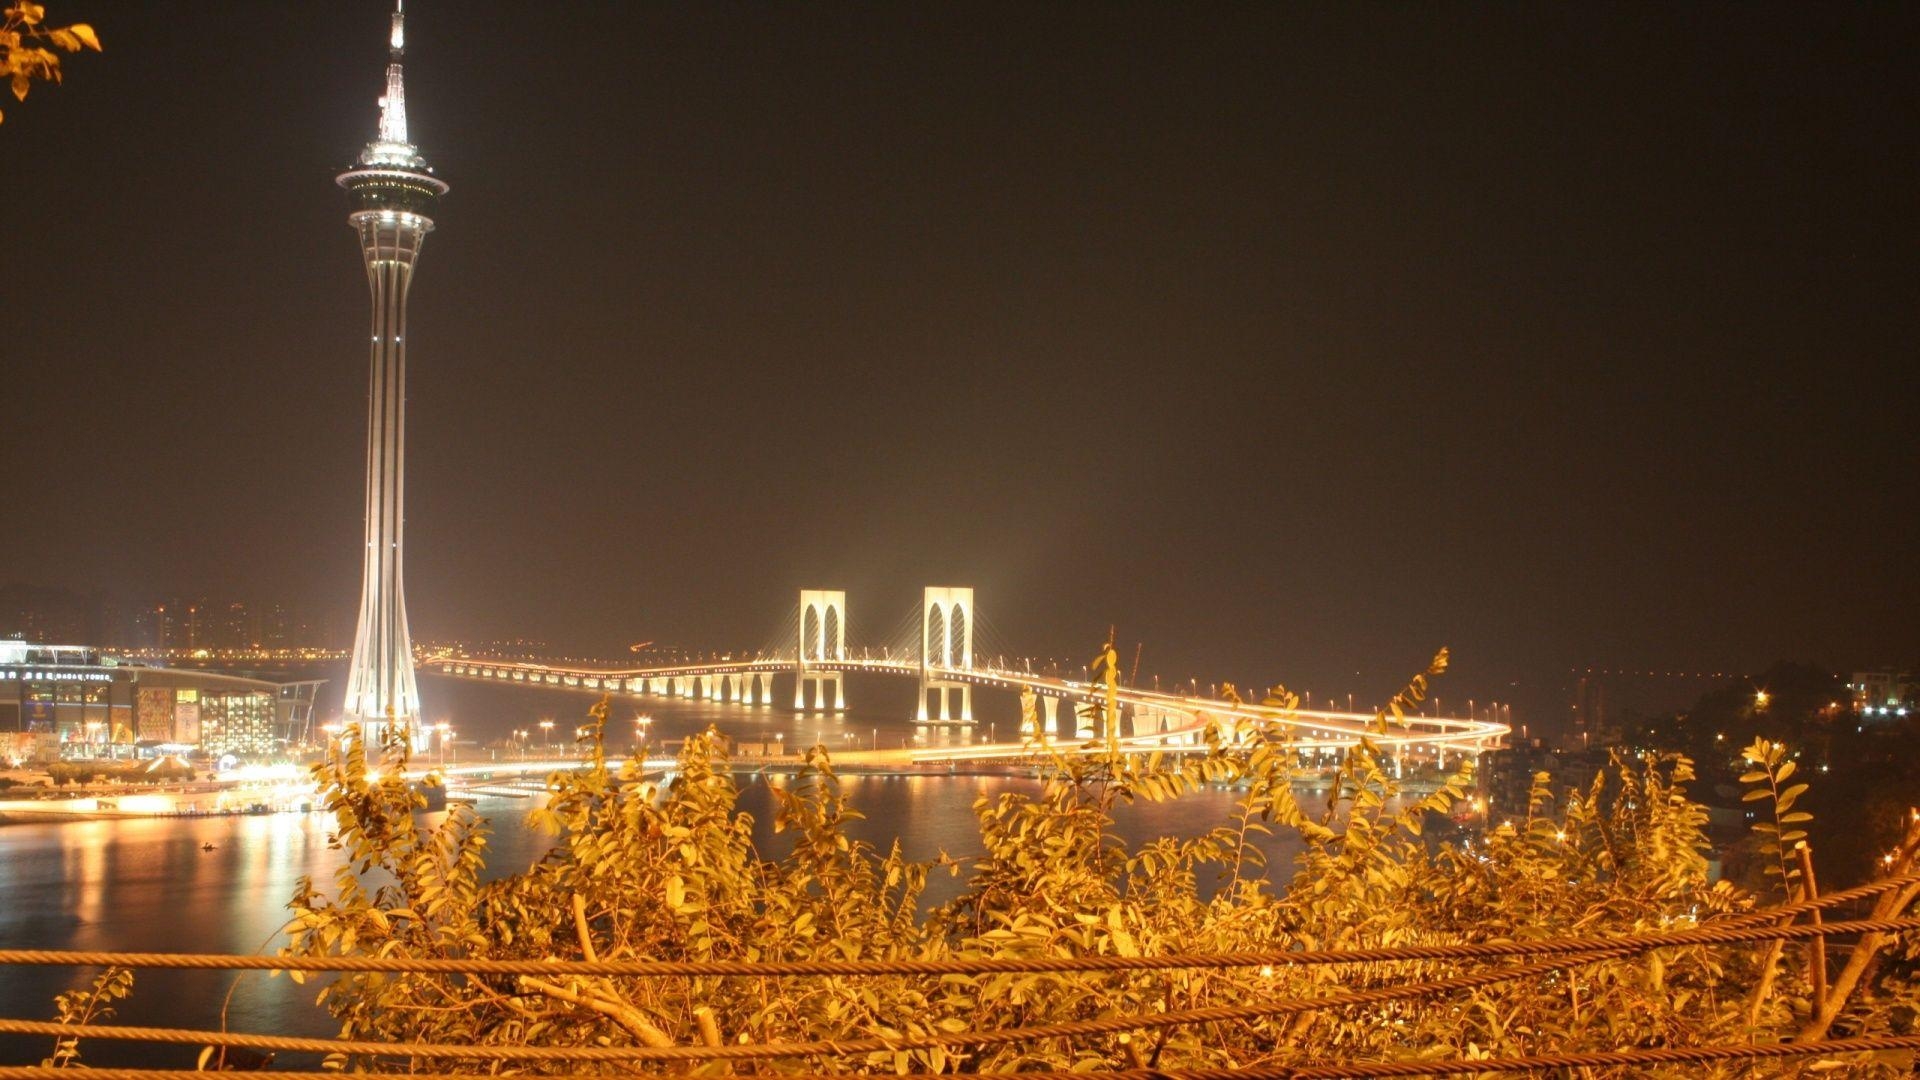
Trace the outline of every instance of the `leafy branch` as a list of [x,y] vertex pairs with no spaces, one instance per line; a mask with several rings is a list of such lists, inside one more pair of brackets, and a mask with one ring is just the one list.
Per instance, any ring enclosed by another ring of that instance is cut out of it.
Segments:
[[[61,993],[55,997],[56,1022],[67,1025],[85,1025],[110,1019],[115,1011],[111,1003],[126,998],[132,989],[134,977],[130,969],[119,967],[109,967],[94,978],[89,987]],[[79,1039],[70,1037],[57,1038],[53,1054],[42,1062],[42,1067],[69,1068],[79,1066]]]
[[73,53],[86,49],[101,51],[102,47],[95,30],[87,23],[76,23],[63,27],[45,26],[45,6],[25,0],[16,0],[0,12],[0,78],[7,79],[16,100],[25,100],[35,80],[57,83],[62,81],[61,58],[57,50]]
[[1416,675],[1375,714],[1375,725],[1378,732],[1383,733],[1387,731],[1387,719],[1390,714],[1394,722],[1403,728],[1411,725],[1406,713],[1417,711],[1420,705],[1427,699],[1432,680],[1444,674],[1450,663],[1450,651],[1444,647],[1437,652],[1424,672]]
[[1743,802],[1770,801],[1773,820],[1755,823],[1752,831],[1759,837],[1762,850],[1771,855],[1771,863],[1763,871],[1769,876],[1779,878],[1786,901],[1802,900],[1802,874],[1797,862],[1790,854],[1808,835],[1800,826],[1813,819],[1809,812],[1792,810],[1795,803],[1809,788],[1807,783],[1781,787],[1796,772],[1796,763],[1789,758],[1784,744],[1760,738],[1742,752],[1743,759],[1758,767],[1743,774],[1740,783],[1754,785],[1743,796]]

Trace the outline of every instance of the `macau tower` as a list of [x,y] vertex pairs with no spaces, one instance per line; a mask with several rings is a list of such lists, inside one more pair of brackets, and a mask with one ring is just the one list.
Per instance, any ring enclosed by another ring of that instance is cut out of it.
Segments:
[[403,13],[398,2],[391,18],[390,52],[377,136],[336,182],[353,197],[349,223],[358,235],[372,301],[366,478],[363,586],[344,707],[347,731],[357,733],[369,750],[377,750],[390,735],[404,735],[415,749],[422,748],[421,710],[403,594],[406,343],[407,296],[424,237],[435,227],[427,212],[448,189],[409,140],[402,78],[404,39]]

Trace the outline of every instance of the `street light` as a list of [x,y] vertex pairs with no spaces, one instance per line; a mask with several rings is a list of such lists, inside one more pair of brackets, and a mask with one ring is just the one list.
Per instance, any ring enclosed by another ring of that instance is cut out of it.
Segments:
[[550,748],[551,744],[551,731],[554,725],[553,721],[549,719],[544,719],[538,722],[538,726],[542,728],[543,732],[543,748]]

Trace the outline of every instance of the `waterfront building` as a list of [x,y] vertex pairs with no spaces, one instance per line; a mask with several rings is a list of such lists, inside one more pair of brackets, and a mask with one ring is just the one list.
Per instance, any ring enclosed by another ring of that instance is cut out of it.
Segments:
[[406,336],[407,296],[424,237],[435,225],[425,212],[448,189],[409,138],[403,84],[404,18],[397,6],[390,21],[389,55],[377,137],[365,147],[354,166],[338,176],[337,183],[352,194],[354,207],[348,221],[358,234],[372,300],[363,579],[360,611],[348,675],[344,711],[349,730],[376,747],[389,729],[405,734],[413,746],[422,746],[419,699],[403,593]]
[[226,753],[265,757],[288,741],[301,739],[310,727],[315,693],[324,680],[272,681],[243,675],[137,664],[92,647],[47,645],[0,640],[0,747],[6,756],[24,760],[134,753],[139,746],[191,748],[215,757]]

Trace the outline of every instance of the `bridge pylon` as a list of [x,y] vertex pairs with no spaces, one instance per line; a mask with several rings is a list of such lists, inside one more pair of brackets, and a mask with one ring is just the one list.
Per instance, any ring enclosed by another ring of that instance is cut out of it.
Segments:
[[[951,678],[952,672],[972,669],[973,664],[974,590],[969,587],[925,587],[920,615],[921,641],[920,690],[915,722],[921,724],[973,724],[971,683]],[[931,690],[938,694],[937,718],[929,718],[928,694]],[[949,697],[950,690],[958,690],[959,716],[953,715]]]
[[847,659],[845,640],[846,626],[846,593],[841,590],[803,590],[799,594],[794,707],[796,711],[807,711],[806,690],[813,685],[813,711],[827,711],[827,685],[832,684],[833,711],[844,711],[846,707],[844,673],[837,669],[828,670],[815,665],[841,663]]

